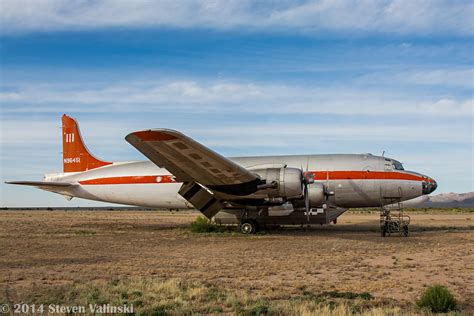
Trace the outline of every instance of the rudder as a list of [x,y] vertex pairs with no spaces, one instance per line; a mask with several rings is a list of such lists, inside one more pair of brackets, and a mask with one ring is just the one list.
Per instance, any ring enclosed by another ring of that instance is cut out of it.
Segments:
[[89,152],[82,139],[77,121],[63,113],[62,119],[63,163],[63,170],[65,173],[70,172],[80,172],[101,167],[113,163],[102,161],[96,158]]

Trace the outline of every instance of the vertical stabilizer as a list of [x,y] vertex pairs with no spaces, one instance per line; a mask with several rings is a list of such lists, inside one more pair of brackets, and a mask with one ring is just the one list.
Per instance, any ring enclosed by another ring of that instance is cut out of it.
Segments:
[[111,162],[102,161],[96,158],[89,152],[82,139],[77,122],[72,118],[64,114],[62,117],[62,130],[63,152],[63,169],[65,173],[70,172],[81,172],[111,164]]

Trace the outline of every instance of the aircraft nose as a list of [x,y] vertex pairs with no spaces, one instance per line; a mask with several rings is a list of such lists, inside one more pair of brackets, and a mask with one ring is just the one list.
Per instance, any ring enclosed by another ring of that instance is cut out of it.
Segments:
[[429,177],[425,177],[424,182],[423,180],[422,186],[423,194],[429,194],[435,191],[437,187],[437,182],[433,179]]

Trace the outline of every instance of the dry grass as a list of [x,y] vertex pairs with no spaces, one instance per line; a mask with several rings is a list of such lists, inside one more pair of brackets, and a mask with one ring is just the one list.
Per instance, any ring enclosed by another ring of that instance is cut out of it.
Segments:
[[257,315],[261,314],[280,315],[395,315],[401,313],[401,308],[392,306],[378,307],[365,304],[363,300],[356,300],[349,303],[343,300],[338,300],[330,296],[322,295],[315,296],[303,295],[295,296],[282,300],[269,300],[264,297],[256,297],[243,290],[224,290],[214,286],[196,282],[188,282],[176,279],[163,280],[155,278],[146,279],[142,278],[127,278],[121,280],[117,279],[108,281],[100,280],[86,282],[74,282],[70,284],[50,287],[47,291],[25,291],[19,299],[30,304],[53,304],[75,306],[87,306],[88,304],[133,305],[134,311],[138,314],[150,315],[155,314],[175,314],[182,315],[205,314],[224,314]]
[[[137,311],[146,313],[159,312],[175,314],[250,314],[259,312],[280,315],[349,315],[353,314],[376,315],[391,315],[421,313],[414,306],[415,301],[427,286],[437,283],[446,285],[455,295],[464,314],[473,313],[474,309],[469,297],[474,297],[473,248],[472,213],[429,213],[411,214],[415,232],[408,238],[399,237],[381,238],[377,232],[378,214],[350,213],[342,216],[337,225],[304,230],[294,229],[268,232],[254,236],[244,236],[237,233],[197,234],[190,232],[189,225],[199,214],[191,212],[182,213],[125,211],[115,212],[73,212],[5,211],[0,213],[1,222],[0,241],[3,250],[0,259],[0,302],[53,303],[63,304],[106,303],[133,303]],[[365,292],[375,297],[361,296]]]

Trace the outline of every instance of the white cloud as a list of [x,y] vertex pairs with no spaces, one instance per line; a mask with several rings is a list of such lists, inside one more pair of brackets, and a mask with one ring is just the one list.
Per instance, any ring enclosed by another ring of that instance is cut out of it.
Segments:
[[68,30],[91,29],[109,27],[171,27],[186,28],[190,27],[220,29],[256,29],[260,30],[277,29],[285,30],[289,29],[298,30],[315,34],[343,31],[353,33],[367,32],[378,33],[421,34],[448,34],[473,35],[473,12],[474,4],[470,1],[453,1],[405,0],[379,1],[368,0],[354,1],[332,0],[262,2],[247,0],[206,1],[190,0],[179,1],[161,0],[154,1],[148,0],[126,1],[122,0],[74,1],[50,0],[2,0],[0,17],[2,33],[29,32],[56,30]]
[[472,99],[468,97],[464,99],[442,95],[426,95],[408,94],[404,91],[371,90],[366,87],[352,88],[333,86],[326,87],[318,86],[297,86],[223,81],[213,82],[189,81],[160,82],[156,81],[124,82],[103,87],[87,88],[57,84],[21,84],[13,91],[0,92],[0,103],[4,104],[3,113],[25,113],[61,111],[66,104],[70,112],[136,112],[138,107],[143,112],[158,112],[163,111],[205,113],[241,113],[307,114],[369,115],[414,114],[430,116],[461,116],[472,115]]
[[470,69],[450,70],[442,70],[420,71],[403,74],[400,75],[400,80],[405,74],[405,80],[410,83],[416,84],[427,85],[455,86],[469,88],[474,88],[474,69]]
[[[31,146],[52,145],[61,143],[61,118],[58,116],[49,116],[48,119],[34,119],[26,117],[19,119],[2,119],[1,123],[0,144],[7,145],[15,145],[19,146],[24,145]],[[96,118],[95,120],[86,120],[80,123],[81,133],[85,136],[85,140],[91,144],[100,143],[105,139],[109,139],[105,142],[111,145],[116,145],[124,142],[124,131],[132,131],[136,128],[133,124],[129,124],[126,120],[119,123],[118,125],[116,121],[98,122]],[[7,155],[2,153],[2,156]]]
[[[364,141],[382,141],[386,139],[413,142],[421,141],[444,142],[449,141],[455,143],[473,141],[465,132],[465,127],[453,124],[441,134],[437,122],[422,125],[406,123],[390,123],[382,121],[369,124],[365,123],[352,123],[340,124],[326,123],[310,124],[262,122],[258,124],[251,124],[245,121],[232,123],[216,121],[211,128],[197,124],[192,126],[183,126],[177,120],[168,122],[171,127],[182,130],[190,136],[200,138],[209,146],[218,146],[229,147],[242,146],[259,147],[269,143],[273,147],[295,147],[317,141],[349,141],[353,140]],[[16,119],[2,121],[2,131],[0,139],[0,144],[7,146],[28,146],[57,145],[61,144],[60,120],[58,116],[55,120],[42,121],[27,119],[20,120]],[[162,126],[151,126],[145,121],[140,125],[128,123],[122,118],[112,116],[105,120],[90,119],[79,122],[86,143],[104,146],[127,146],[124,137],[129,133],[137,130]]]
[[389,71],[369,73],[360,77],[357,83],[367,84],[367,83],[380,85],[383,84],[388,84],[392,85],[396,84],[428,86],[435,86],[462,88],[466,88],[470,89],[474,88],[474,68],[462,68],[450,67],[452,68],[430,69],[414,69],[405,71],[391,72]]

